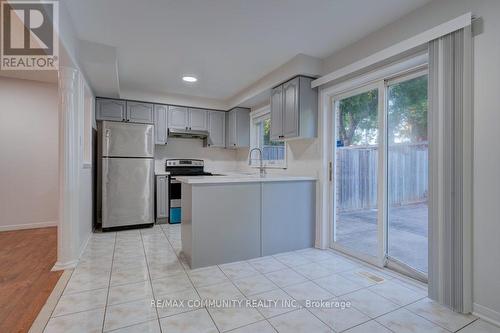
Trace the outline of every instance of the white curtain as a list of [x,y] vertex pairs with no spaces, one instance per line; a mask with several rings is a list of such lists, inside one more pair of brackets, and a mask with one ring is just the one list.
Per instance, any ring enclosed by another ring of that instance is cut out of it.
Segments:
[[472,48],[471,27],[469,26],[429,42],[429,110],[428,114],[429,136],[429,297],[459,312],[469,313],[472,309],[472,244],[472,164],[473,158],[472,71]]

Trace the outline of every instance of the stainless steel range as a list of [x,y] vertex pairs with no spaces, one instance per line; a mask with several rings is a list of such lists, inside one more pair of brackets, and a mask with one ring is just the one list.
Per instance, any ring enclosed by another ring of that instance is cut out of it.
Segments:
[[174,178],[177,176],[212,176],[212,173],[206,172],[204,170],[204,161],[197,159],[167,159],[166,162],[165,171],[170,172],[169,183],[169,207],[170,205],[169,223],[176,224],[181,222],[181,183]]

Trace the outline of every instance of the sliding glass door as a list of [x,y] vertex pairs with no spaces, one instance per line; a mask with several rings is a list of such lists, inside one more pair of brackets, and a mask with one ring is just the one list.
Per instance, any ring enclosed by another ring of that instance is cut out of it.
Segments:
[[387,239],[388,243],[387,252],[388,259],[405,265],[412,269],[425,273],[428,271],[428,208],[427,204],[428,192],[428,152],[427,129],[427,75],[423,73],[416,73],[410,76],[401,77],[387,82],[387,105],[388,129],[387,133],[388,155],[388,177],[387,181],[388,205],[388,232]]
[[390,80],[382,80],[373,84],[338,95],[334,99],[333,135],[332,192],[333,247],[365,260],[381,266],[390,262],[408,272],[427,274],[427,195],[428,191],[427,132],[427,72],[415,72]]
[[380,244],[379,239],[378,213],[379,209],[378,191],[379,177],[379,138],[380,102],[384,99],[380,96],[380,89],[375,86],[370,86],[339,96],[335,103],[336,116],[335,123],[335,156],[333,173],[334,177],[335,207],[334,217],[335,223],[335,245],[344,250],[352,252],[365,258],[373,259],[378,257]]

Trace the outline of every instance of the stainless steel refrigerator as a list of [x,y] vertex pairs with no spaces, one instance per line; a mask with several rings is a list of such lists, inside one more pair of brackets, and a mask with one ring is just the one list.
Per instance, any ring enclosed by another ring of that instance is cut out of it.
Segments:
[[144,124],[103,121],[98,124],[98,185],[98,212],[103,230],[116,227],[150,224],[154,224],[154,139],[153,135],[154,129],[153,125]]

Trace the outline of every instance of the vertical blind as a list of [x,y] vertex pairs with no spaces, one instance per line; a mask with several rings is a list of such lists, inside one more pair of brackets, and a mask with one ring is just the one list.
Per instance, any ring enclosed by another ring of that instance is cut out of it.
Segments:
[[471,27],[468,26],[429,42],[428,48],[429,54],[429,110],[428,114],[429,134],[429,297],[459,312],[469,313],[472,309],[471,245],[472,231],[472,143],[473,139],[472,96],[471,83],[472,79],[472,60]]

